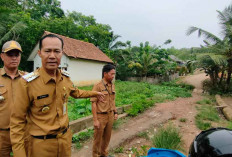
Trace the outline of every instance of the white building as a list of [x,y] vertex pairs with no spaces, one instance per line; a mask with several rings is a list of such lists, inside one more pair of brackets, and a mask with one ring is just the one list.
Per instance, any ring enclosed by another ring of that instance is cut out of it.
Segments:
[[[82,86],[93,84],[102,79],[102,69],[105,64],[109,63],[113,63],[113,61],[98,48],[94,45],[91,43],[85,42],[60,35],[56,34],[57,35],[63,39],[64,43],[64,54],[61,60],[60,68],[66,70],[70,73],[71,80],[73,81],[75,85]],[[40,57],[37,53],[39,48],[39,43],[37,43],[37,44],[31,53],[28,59],[28,61],[34,61],[34,70],[42,66]],[[44,35],[47,34],[52,34],[49,32],[45,31]]]

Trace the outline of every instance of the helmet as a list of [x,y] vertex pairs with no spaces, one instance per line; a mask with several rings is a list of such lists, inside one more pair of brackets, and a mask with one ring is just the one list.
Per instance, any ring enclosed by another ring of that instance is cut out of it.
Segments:
[[214,128],[204,131],[202,131],[195,139],[192,143],[190,147],[189,153],[189,157],[232,157],[232,130],[225,128]]

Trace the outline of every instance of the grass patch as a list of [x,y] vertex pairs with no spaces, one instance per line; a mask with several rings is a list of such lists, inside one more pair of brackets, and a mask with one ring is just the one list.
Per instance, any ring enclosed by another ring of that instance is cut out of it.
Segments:
[[147,145],[143,145],[139,148],[134,147],[133,146],[131,150],[133,154],[137,157],[143,156],[147,155],[148,147]]
[[125,118],[121,118],[114,121],[113,125],[113,129],[116,130],[117,129],[129,119],[126,117]]
[[170,124],[166,127],[160,128],[157,132],[152,139],[152,141],[155,147],[160,148],[172,149],[179,150],[181,149],[181,136],[178,129],[171,124]]
[[123,153],[124,152],[124,148],[123,147],[119,147],[114,149],[114,153]]
[[180,118],[179,121],[182,122],[186,122],[188,120],[185,118]]
[[72,143],[75,143],[76,148],[79,149],[82,147],[82,143],[89,139],[93,136],[94,131],[93,129],[89,129],[85,132],[81,132],[78,134],[74,134],[72,138]]
[[144,131],[145,132],[140,132],[137,136],[142,138],[146,138],[144,139],[149,140],[148,132]]
[[198,111],[198,113],[195,117],[196,126],[200,129],[203,130],[209,129],[211,127],[211,123],[212,121],[215,122],[219,122],[220,118],[216,109],[214,106],[206,104],[207,105],[198,106],[196,107]]
[[195,103],[203,105],[208,104],[212,104],[212,101],[209,99],[205,99],[198,101]]
[[227,127],[227,128],[232,129],[232,122],[230,121],[229,120]]

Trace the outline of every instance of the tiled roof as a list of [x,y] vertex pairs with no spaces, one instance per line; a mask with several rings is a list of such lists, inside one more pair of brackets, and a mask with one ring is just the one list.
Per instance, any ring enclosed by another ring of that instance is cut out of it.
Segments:
[[[90,60],[100,61],[102,62],[113,63],[113,61],[105,54],[98,48],[94,45],[94,44],[82,41],[64,36],[57,34],[55,35],[57,35],[63,39],[64,43],[64,49],[63,49],[65,54],[70,57],[77,58],[85,59]],[[44,35],[49,34],[56,34],[46,31],[45,30]]]

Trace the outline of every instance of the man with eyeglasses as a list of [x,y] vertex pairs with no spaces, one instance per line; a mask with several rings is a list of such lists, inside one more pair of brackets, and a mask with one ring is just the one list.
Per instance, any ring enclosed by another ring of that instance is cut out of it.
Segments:
[[12,148],[10,138],[10,117],[13,105],[13,103],[18,100],[15,100],[15,93],[16,87],[19,81],[21,76],[24,75],[24,72],[18,70],[18,67],[20,63],[22,50],[20,45],[18,42],[11,40],[12,41],[8,41],[3,45],[1,54],[0,55],[2,60],[4,64],[4,68],[0,68],[0,120],[1,118],[0,125],[0,157],[10,157],[10,153],[12,152]]

